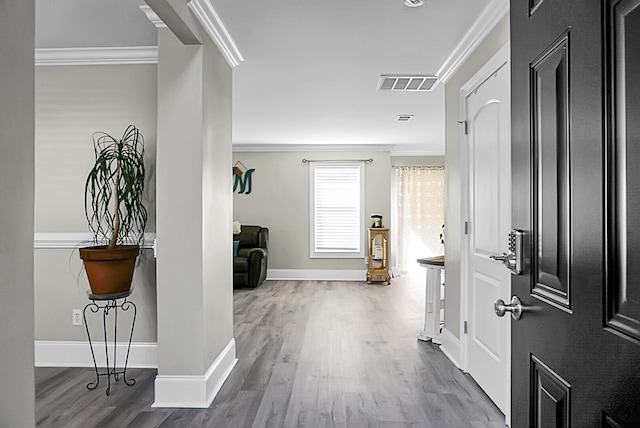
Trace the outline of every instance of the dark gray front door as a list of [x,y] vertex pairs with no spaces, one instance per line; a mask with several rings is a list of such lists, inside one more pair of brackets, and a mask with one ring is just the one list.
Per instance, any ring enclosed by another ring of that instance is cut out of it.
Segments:
[[512,278],[512,292],[522,300],[525,310],[521,319],[512,321],[512,427],[640,427],[640,0],[511,0],[513,227],[527,231],[528,264],[524,274]]

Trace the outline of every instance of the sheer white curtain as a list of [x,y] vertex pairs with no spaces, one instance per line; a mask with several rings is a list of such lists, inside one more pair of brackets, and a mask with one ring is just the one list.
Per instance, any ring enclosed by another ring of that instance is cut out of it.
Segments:
[[430,257],[444,254],[444,248],[440,241],[440,236],[444,222],[444,167],[438,166],[393,166],[393,176],[396,190],[397,208],[395,223],[397,228],[397,264],[399,273],[404,274],[419,271],[421,267],[416,263],[417,258]]

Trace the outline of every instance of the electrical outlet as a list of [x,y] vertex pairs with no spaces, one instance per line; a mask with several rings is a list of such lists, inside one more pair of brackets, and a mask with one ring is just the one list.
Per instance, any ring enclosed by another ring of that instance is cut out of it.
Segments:
[[81,326],[82,324],[82,310],[77,309],[73,309],[72,314],[72,325],[77,326]]

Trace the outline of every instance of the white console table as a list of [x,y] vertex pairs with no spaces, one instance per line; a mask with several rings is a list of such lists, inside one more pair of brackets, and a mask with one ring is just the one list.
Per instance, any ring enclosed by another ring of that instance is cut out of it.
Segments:
[[417,261],[421,266],[426,268],[425,318],[424,329],[418,336],[418,340],[427,341],[431,341],[436,344],[441,344],[440,335],[440,311],[443,302],[441,299],[442,273],[445,267],[444,256],[438,256],[434,257],[418,259]]

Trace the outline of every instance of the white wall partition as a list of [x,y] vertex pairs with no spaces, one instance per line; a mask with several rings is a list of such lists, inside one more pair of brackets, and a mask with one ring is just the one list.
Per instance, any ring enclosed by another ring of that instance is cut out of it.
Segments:
[[154,407],[208,407],[236,362],[232,325],[232,255],[231,134],[231,68],[213,42],[200,31],[201,43],[186,45],[168,29],[160,28],[158,35],[159,48],[158,77],[157,226],[158,367]]
[[34,0],[24,0],[17,2],[2,2],[0,17],[0,57],[2,64],[2,77],[0,81],[0,326],[0,426],[21,428],[35,426],[34,403],[35,399],[33,361],[34,340],[33,267],[34,141],[34,20]]

